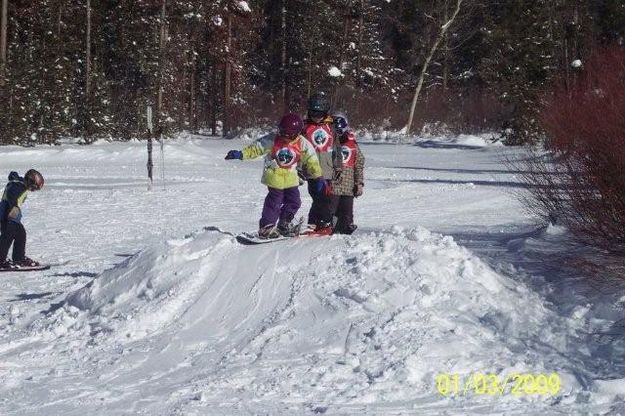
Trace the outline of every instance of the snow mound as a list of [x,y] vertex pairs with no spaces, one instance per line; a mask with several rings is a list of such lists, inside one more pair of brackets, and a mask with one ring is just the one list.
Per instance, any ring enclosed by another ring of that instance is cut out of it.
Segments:
[[188,306],[194,302],[196,293],[211,274],[213,262],[221,257],[234,243],[229,239],[222,236],[208,233],[199,238],[193,248],[188,246],[189,239],[172,240],[161,246],[148,249],[123,264],[105,272],[86,286],[67,297],[67,307],[87,311],[91,316],[92,333],[102,330],[109,332],[113,329],[123,332],[121,339],[131,340],[152,333],[179,318]]
[[[450,237],[433,234],[423,228],[409,229],[394,227],[390,230],[324,238],[300,238],[256,246],[241,246],[227,233],[208,230],[145,250],[68,296],[65,305],[37,326],[56,337],[72,337],[107,349],[152,338],[169,345],[170,355],[182,361],[189,347],[203,364],[192,370],[174,362],[166,374],[179,385],[191,371],[194,380],[184,392],[179,392],[172,401],[201,407],[223,402],[223,397],[236,397],[234,408],[252,399],[258,406],[253,409],[266,409],[277,396],[289,403],[315,402],[345,410],[366,402],[383,407],[385,403],[428,402],[449,408],[457,405],[441,398],[436,389],[436,377],[443,372],[467,377],[476,372],[505,376],[514,373],[558,373],[562,380],[562,394],[557,400],[567,404],[575,401],[581,388],[578,377],[565,370],[573,367],[570,361],[584,358],[585,351],[571,354],[576,325],[547,308],[544,300],[521,284],[497,273]],[[554,404],[555,397],[534,395],[523,399],[530,409]],[[505,395],[497,398],[500,405],[518,409],[519,397]],[[473,404],[492,402],[492,396],[471,396]]]

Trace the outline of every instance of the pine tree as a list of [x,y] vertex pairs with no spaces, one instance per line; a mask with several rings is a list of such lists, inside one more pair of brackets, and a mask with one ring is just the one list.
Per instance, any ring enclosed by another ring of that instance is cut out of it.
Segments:
[[502,127],[504,138],[508,144],[517,144],[540,139],[541,133],[536,116],[540,95],[546,91],[554,77],[560,64],[556,51],[560,45],[561,40],[553,30],[559,16],[554,13],[554,3],[550,0],[532,0],[523,2],[505,2],[496,4],[485,10],[484,19],[487,22],[483,29],[483,47],[491,52],[480,61],[478,69],[481,77],[493,91],[497,93],[502,101],[508,108],[509,114]]

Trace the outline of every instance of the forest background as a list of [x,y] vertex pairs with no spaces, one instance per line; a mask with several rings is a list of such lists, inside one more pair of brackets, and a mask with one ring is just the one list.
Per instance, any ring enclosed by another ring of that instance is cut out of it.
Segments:
[[[584,68],[585,59],[598,44],[623,44],[625,33],[625,3],[621,0],[287,0],[217,1],[125,0],[95,1],[87,0],[1,0],[0,41],[0,144],[52,143],[65,136],[82,137],[86,143],[102,137],[125,139],[142,136],[146,130],[146,105],[154,107],[155,123],[168,134],[183,130],[228,136],[246,127],[272,125],[284,111],[304,112],[306,98],[314,91],[322,90],[330,95],[333,108],[345,111],[357,128],[406,130],[409,109],[422,73],[424,79],[411,131],[491,132],[509,144],[533,142],[541,138],[540,104],[556,85],[568,88]],[[427,57],[437,43],[431,62]]]

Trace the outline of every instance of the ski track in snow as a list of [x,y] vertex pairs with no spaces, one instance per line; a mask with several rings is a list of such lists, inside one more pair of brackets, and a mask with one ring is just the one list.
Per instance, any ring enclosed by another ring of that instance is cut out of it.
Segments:
[[[599,298],[583,292],[576,276],[565,285],[548,279],[574,272],[563,268],[536,268],[536,255],[562,245],[557,231],[519,232],[532,226],[509,191],[518,180],[499,163],[498,150],[362,144],[367,157],[366,194],[356,201],[356,218],[361,228],[355,235],[286,240],[259,246],[242,246],[233,239],[237,232],[254,229],[264,196],[258,162],[223,162],[225,150],[243,145],[238,141],[188,139],[171,141],[166,146],[167,183],[161,184],[156,170],[154,190],[146,193],[144,144],[136,142],[26,149],[10,147],[2,149],[1,171],[28,169],[34,159],[48,180],[45,190],[26,201],[25,223],[29,234],[29,253],[47,262],[66,263],[42,273],[0,276],[0,413],[9,415],[72,414],[432,414],[564,414],[625,412],[620,403],[625,395],[621,332],[612,332],[618,343],[602,344],[587,334],[617,328],[619,308],[625,303],[625,296],[617,296],[614,309],[583,304]],[[513,373],[555,373],[562,378],[562,391],[557,396],[469,395],[442,397],[436,390],[437,374],[495,373],[502,378]],[[576,294],[570,304],[560,298],[564,292]],[[303,214],[310,202],[304,194]]]

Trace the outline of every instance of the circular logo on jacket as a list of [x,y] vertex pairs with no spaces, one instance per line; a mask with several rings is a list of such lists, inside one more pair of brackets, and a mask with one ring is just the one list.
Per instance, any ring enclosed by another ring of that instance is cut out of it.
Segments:
[[328,133],[322,128],[318,128],[320,129],[315,130],[312,135],[313,142],[315,145],[315,147],[322,148],[327,144],[329,137]]
[[291,148],[287,147],[284,147],[279,149],[276,153],[276,158],[277,163],[280,167],[287,168],[297,163],[297,155],[295,151]]
[[348,164],[351,160],[353,155],[353,153],[352,149],[347,146],[342,146],[341,149],[343,161],[344,164]]

